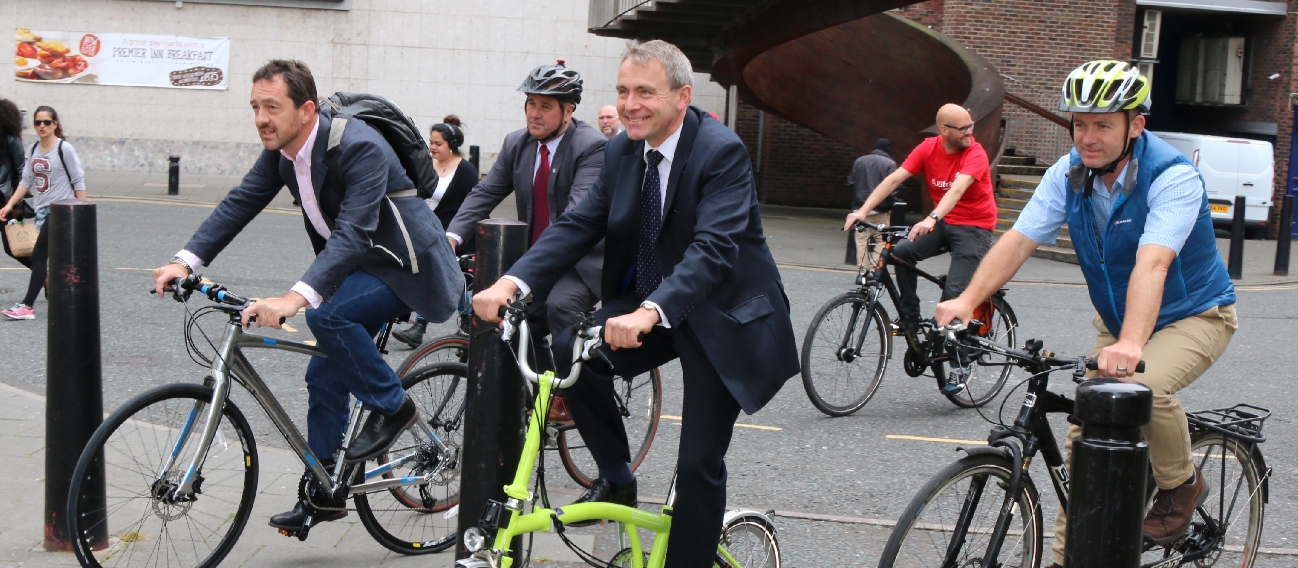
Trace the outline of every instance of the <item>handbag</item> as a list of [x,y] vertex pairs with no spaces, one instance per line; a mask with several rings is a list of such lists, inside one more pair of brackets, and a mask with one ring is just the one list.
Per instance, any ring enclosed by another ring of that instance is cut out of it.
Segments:
[[18,222],[6,224],[4,228],[5,236],[8,242],[9,250],[14,258],[24,257],[28,257],[32,254],[38,235],[38,231],[34,222]]

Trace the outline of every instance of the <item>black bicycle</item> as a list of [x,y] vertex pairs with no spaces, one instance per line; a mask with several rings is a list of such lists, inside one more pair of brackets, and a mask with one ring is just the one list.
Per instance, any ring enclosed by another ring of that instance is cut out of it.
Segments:
[[[870,246],[875,247],[875,238],[882,241],[878,253],[871,253],[871,263],[857,274],[855,288],[828,301],[814,317],[803,342],[801,360],[803,384],[810,400],[822,412],[831,416],[848,416],[861,409],[873,396],[882,382],[892,351],[893,335],[905,338],[904,370],[911,378],[931,373],[940,391],[946,385],[949,372],[957,372],[964,381],[964,390],[951,394],[943,393],[952,403],[964,408],[980,407],[992,400],[1002,389],[1011,371],[1012,363],[1004,357],[988,354],[971,357],[959,352],[948,352],[931,326],[906,327],[893,323],[883,305],[884,291],[896,310],[900,302],[900,295],[887,266],[906,265],[924,279],[944,288],[946,275],[933,276],[892,255],[893,247],[908,235],[910,227],[874,225],[858,221],[856,231],[877,230]],[[1014,345],[1017,320],[1001,288],[975,312],[975,319],[985,323],[977,333],[983,338]],[[947,364],[957,357],[963,359],[948,368]]]
[[[1028,340],[1022,351],[963,333],[957,324],[941,331],[948,339],[978,350],[1006,357],[1031,374],[1024,401],[1012,425],[997,425],[991,430],[987,446],[961,448],[967,455],[939,472],[916,495],[895,526],[879,563],[880,568],[982,567],[1035,568],[1042,565],[1043,522],[1038,490],[1028,470],[1037,452],[1043,453],[1060,507],[1066,510],[1070,476],[1047,418],[1048,414],[1072,414],[1073,400],[1047,390],[1050,373],[1071,370],[1075,382],[1081,382],[1087,369],[1095,369],[1095,360],[1085,357],[1057,357],[1042,348],[1041,340]],[[1258,552],[1271,470],[1265,464],[1260,448],[1263,424],[1271,411],[1244,403],[1225,408],[1188,413],[1193,460],[1214,490],[1207,502],[1197,508],[1189,530],[1181,539],[1166,545],[1145,544],[1142,568],[1168,568],[1181,565],[1251,567]],[[1150,497],[1155,488],[1151,472]],[[1143,372],[1143,361],[1136,372]]]

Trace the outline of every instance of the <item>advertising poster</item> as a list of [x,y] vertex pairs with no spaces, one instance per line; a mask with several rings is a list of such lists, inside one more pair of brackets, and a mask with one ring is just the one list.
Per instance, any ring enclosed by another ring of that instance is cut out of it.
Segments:
[[113,33],[43,31],[16,28],[16,78],[21,81],[43,83],[67,83],[197,89],[228,89],[229,38],[203,38]]

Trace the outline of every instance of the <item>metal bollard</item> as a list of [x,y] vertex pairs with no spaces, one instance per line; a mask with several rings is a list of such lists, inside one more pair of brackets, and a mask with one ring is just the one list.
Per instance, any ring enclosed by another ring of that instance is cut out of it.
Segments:
[[1282,199],[1282,203],[1277,234],[1276,256],[1273,274],[1279,276],[1288,276],[1289,267],[1292,233],[1292,216],[1294,205],[1294,197],[1286,194]]
[[904,201],[897,199],[894,203],[891,210],[889,224],[893,226],[902,226],[906,225],[906,211],[908,204]]
[[169,155],[168,180],[168,195],[174,196],[178,195],[179,185],[179,167],[180,155]]
[[1149,468],[1148,447],[1142,439],[1141,428],[1151,420],[1152,391],[1141,384],[1105,380],[1084,382],[1076,391],[1075,417],[1083,423],[1081,436],[1073,441],[1071,483],[1068,500],[1065,563],[1070,568],[1134,568],[1140,565],[1143,538],[1142,527],[1147,495],[1146,486]]
[[[459,505],[458,534],[463,535],[468,528],[475,527],[488,500],[505,501],[503,488],[511,482],[522,450],[528,392],[506,344],[501,341],[498,327],[473,317],[468,364],[469,371],[464,414],[464,444],[461,465],[461,500]],[[489,219],[478,223],[474,291],[480,292],[491,286],[521,257],[528,247],[528,225],[517,220]],[[462,559],[471,556],[461,541],[456,542],[456,559]],[[517,563],[521,558],[521,537],[511,545]]]
[[1232,211],[1233,217],[1230,232],[1230,238],[1228,268],[1229,279],[1242,279],[1242,269],[1245,226],[1245,197],[1236,195]]
[[[65,515],[73,471],[86,444],[102,421],[102,379],[96,215],[95,203],[89,201],[72,199],[53,203],[49,218],[48,279],[47,380],[45,486],[45,519],[44,549],[52,551],[70,551],[72,544]],[[82,497],[93,504],[85,510],[104,512],[103,462],[94,470],[99,482],[86,488]],[[92,543],[107,543],[107,524],[100,519],[87,523],[103,533],[89,536]]]
[[471,145],[469,148],[469,161],[477,172],[482,176],[482,172],[480,166],[480,147],[476,145]]

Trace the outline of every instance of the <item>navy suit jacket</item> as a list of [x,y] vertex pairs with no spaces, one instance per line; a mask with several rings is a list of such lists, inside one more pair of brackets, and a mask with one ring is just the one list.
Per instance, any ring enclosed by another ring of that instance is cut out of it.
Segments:
[[[666,188],[665,207],[660,234],[654,252],[665,281],[647,299],[658,304],[675,332],[692,334],[740,406],[751,415],[771,400],[787,379],[800,371],[786,294],[762,230],[749,154],[737,135],[698,108],[688,108]],[[560,276],[603,238],[605,246],[602,298],[629,294],[630,273],[635,267],[640,218],[638,202],[647,166],[643,158],[645,141],[631,141],[624,132],[608,142],[602,172],[585,200],[563,215],[508,272],[538,291],[547,291]]]
[[[337,150],[339,172],[329,172],[325,160],[331,126],[331,112],[325,107],[319,115],[317,136],[311,160],[313,189],[331,236],[328,240],[320,236],[303,214],[305,225],[317,256],[301,279],[327,301],[353,270],[360,269],[380,279],[408,306],[431,321],[443,322],[455,312],[465,284],[440,222],[423,199],[416,196],[388,198],[386,194],[410,189],[414,186],[391,147],[378,132],[360,120],[349,120]],[[209,264],[273,198],[286,185],[297,199],[299,190],[292,162],[276,151],[265,150],[239,185],[230,191],[184,248]]]

